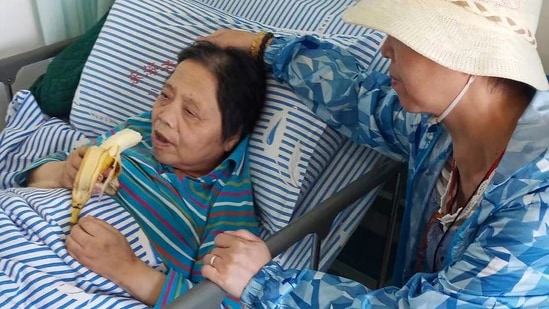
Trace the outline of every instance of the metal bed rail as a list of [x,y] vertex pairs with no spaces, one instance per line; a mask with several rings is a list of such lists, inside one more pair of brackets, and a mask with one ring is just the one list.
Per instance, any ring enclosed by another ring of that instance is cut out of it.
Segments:
[[66,47],[76,40],[76,38],[72,38],[53,44],[44,46],[19,54],[5,58],[0,59],[0,82],[3,83],[5,89],[8,96],[8,103],[13,98],[13,83],[15,82],[17,74],[22,68],[28,65],[54,57]]
[[[392,176],[397,175],[401,169],[403,165],[387,158],[385,158],[374,166],[366,173],[332,196],[270,237],[265,242],[270,251],[271,256],[276,256],[304,237],[310,234],[316,234],[318,238],[324,239],[328,234],[333,221],[339,213],[361,197],[386,181]],[[164,307],[164,309],[198,308],[205,309],[210,309],[218,308],[222,301],[226,296],[226,292],[209,280],[205,279],[191,289],[186,293]],[[398,189],[395,193],[398,202]],[[397,187],[400,186],[400,179],[397,183]]]

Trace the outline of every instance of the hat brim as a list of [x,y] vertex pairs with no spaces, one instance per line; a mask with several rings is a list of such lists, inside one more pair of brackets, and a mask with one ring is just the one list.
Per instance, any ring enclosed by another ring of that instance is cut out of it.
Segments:
[[549,84],[546,78],[541,60],[535,46],[520,35],[452,3],[438,0],[415,0],[401,1],[375,0],[362,0],[356,5],[345,10],[342,17],[345,22],[360,25],[381,31],[399,40],[417,52],[441,65],[456,71],[479,76],[489,76],[505,78],[520,81],[530,85],[539,90],[549,90]]

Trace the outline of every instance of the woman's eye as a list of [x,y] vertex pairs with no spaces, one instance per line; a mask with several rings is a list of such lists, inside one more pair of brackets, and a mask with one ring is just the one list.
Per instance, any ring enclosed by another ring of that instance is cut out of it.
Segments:
[[195,117],[195,113],[191,110],[190,109],[186,109],[184,110],[185,114],[190,116]]
[[159,95],[159,99],[164,100],[166,100],[168,98],[167,94],[163,91],[161,91]]

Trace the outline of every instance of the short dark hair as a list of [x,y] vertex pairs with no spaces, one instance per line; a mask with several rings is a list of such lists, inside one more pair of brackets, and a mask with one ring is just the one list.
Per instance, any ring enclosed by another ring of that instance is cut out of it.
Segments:
[[508,95],[516,95],[523,98],[529,102],[531,101],[535,94],[537,90],[532,86],[522,82],[514,80],[498,77],[488,77],[488,83],[493,87],[492,90],[497,91],[501,91]]
[[266,80],[265,65],[260,61],[243,50],[235,48],[223,48],[206,41],[198,41],[180,52],[178,56],[178,63],[187,60],[193,60],[205,66],[215,77],[217,81],[217,98],[222,118],[222,130],[223,140],[226,141],[237,134],[242,138],[252,131],[264,105],[266,88]]

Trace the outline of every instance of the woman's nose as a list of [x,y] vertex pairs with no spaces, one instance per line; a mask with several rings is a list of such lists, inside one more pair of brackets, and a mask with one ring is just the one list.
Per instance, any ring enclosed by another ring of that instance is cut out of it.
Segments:
[[162,108],[158,113],[158,119],[162,124],[167,126],[170,128],[175,128],[177,119],[176,118],[176,112],[174,108],[173,109],[173,104],[169,104],[167,105],[162,107]]
[[387,36],[381,47],[381,53],[383,57],[390,59],[392,59],[393,53],[392,41],[392,37],[391,36]]

